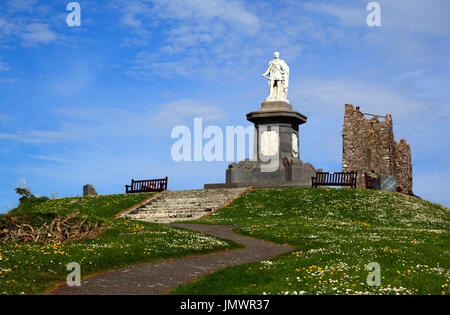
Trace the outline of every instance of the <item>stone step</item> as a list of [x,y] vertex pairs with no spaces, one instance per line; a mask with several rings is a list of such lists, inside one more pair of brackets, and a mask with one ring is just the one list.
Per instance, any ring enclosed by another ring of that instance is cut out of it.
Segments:
[[123,218],[134,220],[138,220],[150,222],[167,223],[183,220],[200,218],[223,206],[247,190],[246,188],[239,188],[237,189],[224,189],[202,190],[174,191],[166,191],[157,195],[156,197],[151,199],[144,204],[136,208],[121,216]]
[[147,205],[147,206],[151,206],[155,205],[162,206],[166,205],[169,206],[179,206],[192,207],[201,206],[206,205],[204,206],[213,205],[220,205],[230,200],[227,199],[222,199],[224,200],[219,200],[215,201],[211,200],[207,200],[194,202],[175,202],[161,201],[157,203],[152,203]]
[[184,197],[191,198],[199,197],[212,196],[218,196],[225,195],[234,194],[235,192],[242,191],[242,189],[215,189],[211,190],[197,190],[175,191],[167,191],[166,195],[163,197],[168,198],[180,198]]
[[188,208],[191,209],[195,209],[217,207],[222,205],[227,202],[225,201],[221,202],[215,203],[210,203],[190,204],[169,204],[165,203],[151,204],[144,207],[142,207],[138,210],[142,211],[154,209],[171,208],[179,208],[184,209]]
[[204,209],[192,211],[193,210],[174,210],[162,209],[159,211],[142,211],[135,214],[147,215],[150,216],[159,213],[187,213],[191,214],[202,213],[209,213],[212,211],[210,210]]
[[180,221],[190,220],[195,219],[199,219],[197,218],[167,218],[163,219],[140,219],[136,221],[140,221],[154,223],[158,223],[163,224],[172,223]]
[[130,216],[133,219],[154,218],[164,218],[183,217],[200,217],[208,213],[171,213],[163,212],[161,213],[157,213],[150,215],[139,214]]
[[157,204],[164,205],[164,204],[171,205],[185,205],[187,206],[192,205],[213,204],[218,204],[229,201],[229,199],[227,198],[219,198],[215,199],[205,198],[204,199],[194,200],[174,200],[176,199],[168,200],[161,200],[157,202],[153,202],[146,205],[150,205]]
[[195,210],[189,209],[158,209],[160,210],[145,211],[141,211],[135,214],[140,214],[151,215],[157,213],[190,213],[211,212],[211,210],[207,209],[199,209]]
[[227,198],[215,198],[217,199],[203,198],[205,199],[192,200],[174,199],[168,200],[164,199],[149,203],[146,204],[148,205],[159,204],[163,205],[164,204],[173,204],[188,205],[192,205],[210,203],[214,204],[226,202],[227,201],[231,199]]
[[176,219],[193,220],[198,219],[204,216],[205,215],[200,214],[198,215],[182,215],[174,216],[176,215],[170,216],[161,216],[155,217],[157,216],[142,216],[129,218],[129,219],[134,220],[144,220],[148,222],[154,222],[164,220]]

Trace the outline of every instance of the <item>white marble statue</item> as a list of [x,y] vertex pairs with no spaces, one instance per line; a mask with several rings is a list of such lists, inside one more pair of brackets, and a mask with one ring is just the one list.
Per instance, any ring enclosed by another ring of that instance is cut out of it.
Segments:
[[274,59],[270,62],[267,70],[262,76],[268,79],[269,89],[269,96],[265,101],[284,101],[289,102],[287,99],[288,90],[289,82],[289,68],[285,61],[279,58],[280,55],[279,52],[274,52]]

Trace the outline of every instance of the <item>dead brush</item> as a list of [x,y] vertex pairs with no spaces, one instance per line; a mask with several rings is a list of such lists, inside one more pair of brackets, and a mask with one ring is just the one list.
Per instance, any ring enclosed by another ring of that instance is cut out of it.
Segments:
[[30,224],[13,222],[11,227],[3,229],[0,233],[0,240],[4,242],[10,241],[15,242],[38,242],[61,243],[65,243],[69,241],[78,240],[89,237],[95,237],[102,229],[102,224],[98,222],[88,222],[88,216],[84,216],[81,221],[77,220],[79,212],[64,216],[58,216],[49,223],[45,223],[38,227],[34,227]]

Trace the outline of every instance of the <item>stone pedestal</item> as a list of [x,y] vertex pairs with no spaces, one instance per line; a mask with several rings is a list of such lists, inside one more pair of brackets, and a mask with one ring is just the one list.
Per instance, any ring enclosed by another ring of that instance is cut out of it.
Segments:
[[311,177],[316,175],[317,170],[309,163],[304,164],[300,159],[299,146],[299,125],[306,123],[307,117],[300,113],[293,110],[292,105],[287,102],[279,101],[272,101],[270,102],[263,102],[260,110],[248,113],[247,120],[251,121],[255,126],[254,149],[253,158],[236,163],[231,163],[226,171],[226,184],[206,184],[204,188],[245,187],[288,187],[311,186]]

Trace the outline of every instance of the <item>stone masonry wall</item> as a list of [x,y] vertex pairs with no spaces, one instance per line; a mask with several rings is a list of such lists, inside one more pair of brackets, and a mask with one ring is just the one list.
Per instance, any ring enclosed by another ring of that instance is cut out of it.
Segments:
[[392,116],[388,114],[384,121],[379,121],[377,117],[366,119],[365,115],[359,109],[347,104],[345,107],[345,113],[343,135],[343,145],[342,168],[342,172],[357,171],[358,174],[357,188],[365,188],[365,181],[364,174],[368,173],[371,177],[375,177],[380,174],[385,174],[397,176],[398,189],[404,193],[412,193],[412,173],[411,154],[410,147],[403,138],[398,144],[394,139]]
[[395,144],[395,167],[397,179],[397,185],[402,193],[409,194],[413,194],[412,185],[413,181],[412,176],[412,170],[411,153],[410,146],[407,144],[405,139],[401,139],[401,141]]

